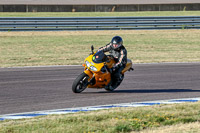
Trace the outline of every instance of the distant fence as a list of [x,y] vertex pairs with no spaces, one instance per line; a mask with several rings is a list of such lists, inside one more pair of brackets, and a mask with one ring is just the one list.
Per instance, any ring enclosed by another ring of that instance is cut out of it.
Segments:
[[21,18],[15,17],[16,18],[6,17],[0,17],[0,31],[46,31],[73,30],[139,30],[160,29],[200,29],[200,16],[175,16],[171,17],[64,17],[60,18],[56,17],[42,17],[38,18],[34,17],[25,17]]

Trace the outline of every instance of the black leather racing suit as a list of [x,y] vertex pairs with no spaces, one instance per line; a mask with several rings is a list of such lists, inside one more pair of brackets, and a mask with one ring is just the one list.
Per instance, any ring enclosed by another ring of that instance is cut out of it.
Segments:
[[109,44],[106,45],[106,46],[99,48],[98,52],[99,51],[108,52],[109,50],[110,55],[112,55],[113,56],[116,63],[113,67],[112,70],[113,70],[112,75],[112,79],[110,84],[111,84],[113,88],[115,88],[119,86],[122,80],[120,77],[121,75],[121,71],[125,68],[127,61],[127,51],[123,45],[116,49],[115,50],[111,42],[110,44]]

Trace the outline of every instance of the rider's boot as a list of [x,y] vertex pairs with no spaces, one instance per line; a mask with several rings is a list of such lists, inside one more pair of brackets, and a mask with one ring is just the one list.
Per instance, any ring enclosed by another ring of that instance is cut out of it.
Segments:
[[112,81],[111,79],[110,84],[109,82],[107,86],[105,86],[105,89],[109,91],[109,90],[113,89],[111,87]]
[[108,91],[113,91],[114,90],[120,85],[121,81],[122,80],[113,80],[104,88]]
[[113,90],[117,88],[121,83],[123,79],[123,75],[120,75],[120,76],[114,79],[113,81],[110,89]]
[[110,87],[111,92],[112,91],[116,89],[120,84],[122,82],[118,81],[115,81],[115,83],[114,81]]

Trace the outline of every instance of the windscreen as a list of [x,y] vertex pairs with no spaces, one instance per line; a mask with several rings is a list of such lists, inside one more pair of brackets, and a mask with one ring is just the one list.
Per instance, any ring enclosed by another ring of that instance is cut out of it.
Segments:
[[101,63],[106,61],[107,57],[102,51],[100,51],[96,53],[95,54],[92,59],[94,63]]

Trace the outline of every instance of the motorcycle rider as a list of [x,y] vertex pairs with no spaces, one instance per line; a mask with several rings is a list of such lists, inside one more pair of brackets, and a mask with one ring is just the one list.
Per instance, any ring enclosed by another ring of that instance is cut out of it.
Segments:
[[127,61],[127,51],[123,45],[123,40],[120,36],[117,36],[113,37],[110,43],[105,46],[98,49],[98,51],[108,52],[109,50],[110,55],[113,56],[116,63],[110,70],[111,76],[111,82],[105,87],[106,89],[111,91],[117,88],[120,84],[122,80],[121,76],[121,71],[125,68]]

